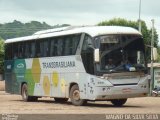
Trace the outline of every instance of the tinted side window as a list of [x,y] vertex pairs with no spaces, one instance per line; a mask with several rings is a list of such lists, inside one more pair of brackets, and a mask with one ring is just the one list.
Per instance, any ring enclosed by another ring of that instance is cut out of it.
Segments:
[[58,45],[57,54],[58,56],[62,56],[63,54],[63,47],[64,41],[63,43],[64,39],[62,38],[58,38]]
[[58,54],[58,39],[56,38],[51,38],[50,41],[50,56],[57,56]]
[[59,56],[74,55],[76,53],[77,47],[80,39],[80,35],[70,35],[66,36],[53,38],[50,38],[50,56]]
[[30,57],[32,58],[35,57],[35,41],[33,41],[32,40],[31,45],[30,55],[31,53]]
[[37,40],[36,43],[36,57],[48,57],[49,55],[49,40],[47,39],[43,39],[41,40]]
[[18,43],[13,43],[13,49],[14,47],[13,52],[13,59],[18,59]]
[[5,44],[5,60],[10,60],[14,57],[13,56],[12,54],[13,54],[12,50],[13,52],[12,47],[12,43],[8,43],[10,44]]
[[71,42],[71,37],[66,37],[65,41],[64,50],[64,55],[71,55],[72,53],[71,46],[72,42],[71,44],[72,40]]
[[23,42],[19,42],[18,45],[18,57],[19,59],[24,58],[24,46]]
[[71,36],[66,36],[64,40],[65,43],[63,48],[64,50],[64,55],[75,55],[79,41],[80,41],[80,35],[69,35]]
[[35,56],[35,41],[34,40],[32,41],[25,41],[23,44],[23,54],[24,58],[34,58]]
[[48,57],[49,55],[49,48],[50,50],[49,44],[50,44],[48,39],[47,38],[44,42],[43,40],[43,44],[41,45],[42,47],[41,51],[42,50],[43,57]]
[[62,47],[63,45],[63,41],[62,37],[58,37],[56,38],[50,38],[50,56],[61,56],[63,53]]
[[16,42],[18,43],[13,43],[13,59],[20,59],[24,58],[24,43],[22,42]]
[[25,52],[24,53],[25,58],[30,58],[31,56],[31,42],[25,42],[24,45]]

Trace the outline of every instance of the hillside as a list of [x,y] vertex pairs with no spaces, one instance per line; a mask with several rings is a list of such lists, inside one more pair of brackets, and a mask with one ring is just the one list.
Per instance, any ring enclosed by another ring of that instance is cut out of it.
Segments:
[[13,22],[2,24],[0,24],[0,37],[5,40],[11,38],[20,37],[30,35],[38,31],[43,30],[54,28],[66,26],[70,26],[68,24],[58,25],[51,26],[44,22],[43,23],[36,21],[32,21],[28,23],[23,23],[19,21],[15,20]]

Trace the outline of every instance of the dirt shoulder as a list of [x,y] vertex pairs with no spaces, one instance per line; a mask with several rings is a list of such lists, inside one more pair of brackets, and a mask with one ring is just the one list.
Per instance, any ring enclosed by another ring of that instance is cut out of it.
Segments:
[[5,81],[0,81],[0,91],[4,91],[5,89]]
[[0,114],[4,113],[27,114],[127,114],[125,113],[134,114],[144,114],[155,113],[160,114],[160,97],[150,97],[138,98],[134,98],[128,99],[127,103],[122,107],[114,107],[111,103],[106,101],[100,102],[90,102],[85,106],[73,106],[70,101],[62,104],[60,103],[56,103],[53,98],[42,98],[40,99],[36,102],[26,102],[22,101],[22,99],[20,95],[13,95],[3,92],[5,91],[0,91],[0,105],[1,109],[0,110]]

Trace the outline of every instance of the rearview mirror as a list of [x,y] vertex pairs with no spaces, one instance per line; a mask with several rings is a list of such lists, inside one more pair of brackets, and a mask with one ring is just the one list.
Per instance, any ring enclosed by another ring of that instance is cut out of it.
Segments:
[[99,49],[95,49],[94,52],[94,61],[98,63],[99,61],[100,63],[100,58]]

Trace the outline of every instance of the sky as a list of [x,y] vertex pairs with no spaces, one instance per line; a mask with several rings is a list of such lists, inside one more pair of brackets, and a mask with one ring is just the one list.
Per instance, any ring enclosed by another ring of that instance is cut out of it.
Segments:
[[[124,18],[128,20],[132,20],[137,21],[139,18],[139,4],[140,0],[0,0],[0,23],[4,23],[11,22],[14,20],[16,20],[20,21],[24,23],[32,21],[36,21],[45,22],[53,26],[53,25],[60,24],[82,25],[94,25],[100,22],[105,20],[109,20],[115,18]],[[155,28],[156,28],[159,35],[159,42],[160,40],[160,0],[141,0],[141,19],[145,21],[149,29],[152,26],[151,19],[155,19]]]

